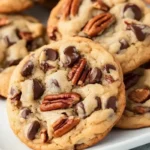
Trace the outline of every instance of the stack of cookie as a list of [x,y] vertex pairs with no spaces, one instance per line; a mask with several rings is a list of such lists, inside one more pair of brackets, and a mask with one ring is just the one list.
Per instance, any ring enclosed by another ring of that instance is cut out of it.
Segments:
[[[32,17],[21,15],[12,15],[0,14],[0,40],[1,46],[0,53],[0,95],[7,98],[7,109],[10,126],[19,139],[31,148],[37,150],[61,150],[84,149],[93,145],[99,142],[107,136],[114,126],[126,129],[147,127],[150,126],[150,61],[150,10],[142,0],[61,0],[51,11],[47,26],[47,34],[44,27],[39,21]],[[12,0],[1,0],[0,5],[1,6],[0,13],[7,13],[18,12],[34,5],[35,0],[16,0],[14,4]],[[51,8],[57,1],[39,0],[36,2]]]

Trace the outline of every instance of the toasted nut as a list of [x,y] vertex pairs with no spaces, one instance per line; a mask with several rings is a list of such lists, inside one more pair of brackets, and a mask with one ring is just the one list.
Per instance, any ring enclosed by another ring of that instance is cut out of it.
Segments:
[[47,142],[48,138],[47,130],[45,129],[41,131],[41,138],[43,143]]
[[137,89],[135,90],[130,92],[128,96],[128,98],[134,101],[135,102],[140,103],[145,101],[149,98],[150,94],[150,90],[148,89]]
[[105,30],[111,25],[115,22],[115,19],[114,15],[113,15],[109,13],[102,13],[104,14],[100,14],[91,19],[84,28],[83,31],[85,33],[89,36],[92,37],[96,36],[100,34]]
[[62,117],[57,121],[54,123],[52,127],[53,127],[54,131],[54,137],[60,137],[72,130],[75,126],[77,126],[78,123],[79,125],[80,119],[79,118],[71,117],[67,118],[69,117],[64,116]]
[[24,39],[28,41],[30,41],[34,38],[32,38],[32,33],[31,32],[27,32],[17,31],[18,32],[18,36],[22,39]]
[[136,107],[134,107],[132,111],[139,114],[143,114],[149,112],[150,110],[150,108],[146,107],[138,106]]
[[104,11],[109,11],[109,7],[101,0],[91,0],[94,1],[93,7]]
[[63,94],[54,94],[46,96],[45,97],[40,107],[41,111],[49,111],[53,110],[62,109],[70,108],[74,105],[80,101],[81,97],[79,94],[75,93],[65,93]]
[[71,16],[75,16],[78,12],[79,6],[82,0],[67,0],[65,4],[64,5],[64,10],[62,15],[62,19],[66,19],[67,17],[71,15]]
[[9,22],[8,18],[4,17],[2,18],[0,18],[0,27],[10,24],[10,20]]

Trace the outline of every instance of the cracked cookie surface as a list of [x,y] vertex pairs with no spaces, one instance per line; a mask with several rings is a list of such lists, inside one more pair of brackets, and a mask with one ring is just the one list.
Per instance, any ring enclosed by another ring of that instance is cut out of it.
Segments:
[[[0,95],[7,97],[8,86],[10,77],[12,73],[14,67],[11,66],[16,66],[24,57],[37,48],[44,45],[46,42],[45,34],[45,30],[42,24],[37,21],[37,20],[33,18],[28,16],[10,15],[0,15],[0,45],[1,43],[0,52],[0,77],[1,75],[0,84]],[[5,84],[1,84],[4,83],[5,81]]]
[[126,93],[127,105],[124,113],[120,120],[116,126],[120,128],[129,129],[148,127],[150,126],[150,85],[150,64],[149,62],[137,69],[126,75],[125,76],[124,80],[126,88]]
[[48,29],[47,29],[50,41],[54,41],[63,38],[67,38],[73,36],[79,36],[89,38],[96,42],[99,42],[103,46],[117,58],[121,64],[124,73],[134,70],[142,64],[148,61],[150,57],[150,22],[150,9],[145,5],[143,1],[139,0],[111,0],[113,1],[105,0],[61,0],[57,6],[53,9],[48,22]]
[[11,127],[16,135],[26,144],[33,149],[40,150],[57,149],[61,150],[70,149],[83,149],[93,145],[102,140],[109,132],[121,116],[124,110],[125,104],[125,98],[124,87],[122,79],[122,73],[119,65],[113,57],[98,44],[94,43],[90,40],[82,38],[70,38],[70,40],[64,40],[47,45],[42,47],[25,58],[16,68],[11,78],[9,95],[7,103],[7,107],[8,115]]

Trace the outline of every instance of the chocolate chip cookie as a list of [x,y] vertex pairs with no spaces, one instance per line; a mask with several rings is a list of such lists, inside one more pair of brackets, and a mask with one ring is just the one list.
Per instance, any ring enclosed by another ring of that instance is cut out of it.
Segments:
[[120,121],[118,122],[117,127],[122,128],[128,129],[137,128],[147,127],[150,126],[150,62],[146,64],[133,71],[125,76],[124,80],[126,88],[126,93],[127,105],[124,113]]
[[102,140],[109,132],[121,116],[124,110],[125,104],[125,92],[122,77],[122,73],[119,65],[113,57],[98,44],[94,43],[90,40],[82,38],[70,38],[70,39],[52,43],[42,47],[25,58],[16,68],[11,78],[10,89],[7,104],[8,115],[11,127],[16,135],[26,144],[33,149],[40,149],[44,150],[53,149],[57,150],[76,149],[83,149],[93,145]]
[[63,38],[67,38],[73,36],[79,36],[89,38],[95,41],[100,43],[119,60],[123,69],[123,72],[126,73],[135,69],[141,65],[149,60],[150,56],[150,9],[146,6],[144,2],[140,0],[110,0],[112,1],[106,0],[62,0],[53,10],[50,16],[48,23],[48,34],[51,41],[55,41]]
[[[45,36],[45,30],[42,24],[37,21],[37,20],[33,18],[28,16],[10,15],[0,15],[0,64],[0,78],[1,76],[0,83],[0,95],[7,97],[8,86],[10,77],[13,69],[7,69],[12,66],[16,66],[20,61],[22,59],[31,52],[35,50],[37,48],[44,45],[46,43]],[[2,83],[6,82],[5,83],[5,84]]]

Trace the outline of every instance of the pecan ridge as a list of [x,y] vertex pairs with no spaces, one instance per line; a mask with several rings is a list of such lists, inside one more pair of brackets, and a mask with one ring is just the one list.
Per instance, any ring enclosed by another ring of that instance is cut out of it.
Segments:
[[84,26],[83,32],[89,36],[92,37],[102,34],[103,31],[105,30],[111,25],[115,22],[115,18],[114,15],[113,15],[109,13],[103,13],[101,14],[100,14],[94,17],[90,20],[89,21],[85,27]]
[[42,104],[40,106],[40,110],[43,111],[48,111],[60,109],[65,109],[70,108],[74,105],[80,101],[81,97],[79,94],[75,93],[65,93],[61,94],[53,94],[45,96],[43,102],[42,100]]
[[70,117],[62,116],[64,117],[62,117],[58,120],[55,122],[54,123],[52,126],[54,130],[54,137],[61,137],[62,136],[73,129],[73,128],[79,124],[80,120],[80,119],[76,117],[76,118],[72,116]]
[[63,10],[64,13],[62,15],[62,19],[66,19],[67,17],[71,15],[71,16],[75,16],[78,12],[79,7],[82,0],[67,0],[64,6],[64,12]]

